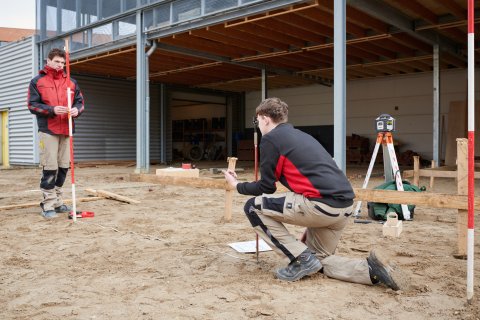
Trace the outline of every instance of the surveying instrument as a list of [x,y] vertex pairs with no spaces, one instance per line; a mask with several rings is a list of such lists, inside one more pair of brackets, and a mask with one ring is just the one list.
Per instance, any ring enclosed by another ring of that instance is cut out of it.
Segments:
[[[390,115],[386,114],[382,114],[375,119],[375,128],[377,132],[376,144],[372,156],[365,179],[363,184],[362,189],[366,189],[378,152],[380,145],[382,145],[384,164],[385,180],[388,181],[395,179],[396,185],[398,191],[404,191],[402,180],[394,148],[392,132],[395,131],[395,119]],[[404,220],[411,220],[410,212],[406,204],[401,205]],[[354,213],[354,217],[359,217],[362,201],[358,201]]]

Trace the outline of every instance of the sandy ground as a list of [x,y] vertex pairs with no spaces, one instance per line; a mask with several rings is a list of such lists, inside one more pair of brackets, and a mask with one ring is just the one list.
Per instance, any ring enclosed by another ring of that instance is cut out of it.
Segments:
[[[416,207],[414,222],[404,222],[404,231],[399,239],[383,238],[381,224],[348,224],[338,248],[339,255],[366,257],[373,247],[383,247],[412,279],[411,289],[401,292],[394,292],[382,286],[368,286],[343,282],[318,274],[294,283],[284,283],[273,278],[273,271],[289,262],[272,252],[261,253],[258,264],[254,254],[241,254],[228,247],[228,243],[255,239],[254,233],[242,212],[243,204],[249,197],[235,194],[233,221],[229,223],[223,221],[225,191],[129,182],[129,174],[135,170],[132,166],[103,165],[76,169],[77,198],[86,196],[85,188],[102,189],[139,200],[142,204],[128,204],[106,199],[79,203],[77,209],[95,212],[95,218],[79,219],[75,224],[64,214],[54,220],[46,220],[40,216],[38,207],[0,211],[0,319],[305,319],[480,319],[480,234],[476,233],[475,297],[470,305],[466,304],[466,261],[452,257],[456,250],[456,210]],[[41,170],[37,168],[0,170],[0,206],[36,201],[41,197],[38,187]],[[347,174],[354,186],[361,187],[367,167],[348,168]],[[456,189],[454,180],[437,178],[434,191],[453,193]],[[253,179],[252,165],[240,163],[236,165],[246,170],[238,173],[241,179]],[[380,173],[370,180],[369,186],[379,185],[383,179]],[[292,232],[300,236],[302,229],[291,227]],[[212,176],[208,170],[201,170],[201,176]],[[199,164],[200,168],[210,168],[213,164]],[[423,179],[420,184],[428,186],[428,179]],[[213,167],[227,166],[220,163]]]

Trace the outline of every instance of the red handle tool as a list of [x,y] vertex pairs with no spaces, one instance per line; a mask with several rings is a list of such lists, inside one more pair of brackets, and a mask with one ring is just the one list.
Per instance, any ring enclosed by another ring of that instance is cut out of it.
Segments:
[[[94,217],[94,212],[86,211],[76,211],[76,218],[89,218]],[[71,219],[73,218],[73,212],[70,212],[68,218]]]

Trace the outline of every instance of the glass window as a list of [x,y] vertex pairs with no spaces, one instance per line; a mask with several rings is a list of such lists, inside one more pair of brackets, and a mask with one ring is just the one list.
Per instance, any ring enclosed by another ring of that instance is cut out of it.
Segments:
[[238,5],[238,0],[205,0],[205,12],[206,14],[235,7]]
[[132,9],[137,7],[137,0],[125,0],[125,11]]
[[75,1],[61,0],[59,3],[61,11],[61,32],[65,32],[73,29],[76,28],[76,9],[75,5],[76,5]]
[[71,40],[70,51],[72,52],[88,47],[88,34],[87,30],[82,32],[76,33],[72,35]]
[[158,6],[154,10],[154,22],[156,27],[168,25],[170,24],[170,3],[169,3]]
[[153,9],[151,10],[145,11],[144,13],[143,30],[147,30],[151,28],[153,25]]
[[103,19],[104,18],[110,17],[121,12],[121,1],[117,0],[102,0],[102,8],[101,14]]
[[191,18],[199,17],[201,13],[201,0],[177,0],[172,3],[173,9],[173,23],[178,22],[193,19]]
[[130,16],[128,17],[123,19],[119,21],[118,22],[118,36],[121,37],[129,36],[130,35],[135,34],[136,30],[136,16]]
[[112,23],[109,23],[96,28],[93,28],[92,33],[92,46],[94,46],[110,42],[113,40],[112,27]]
[[80,4],[80,26],[84,26],[97,21],[98,19],[97,4],[97,0],[82,0]]
[[57,33],[57,7],[50,6],[46,6],[46,37],[48,38],[56,35]]

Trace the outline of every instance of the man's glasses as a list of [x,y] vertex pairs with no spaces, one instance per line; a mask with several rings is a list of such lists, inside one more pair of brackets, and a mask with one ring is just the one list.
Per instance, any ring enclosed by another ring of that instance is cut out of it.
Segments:
[[254,121],[252,121],[255,128],[258,127],[259,123],[256,115],[255,117],[254,115],[253,120]]

